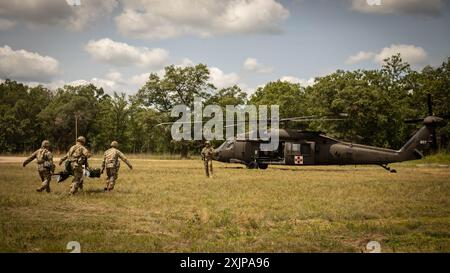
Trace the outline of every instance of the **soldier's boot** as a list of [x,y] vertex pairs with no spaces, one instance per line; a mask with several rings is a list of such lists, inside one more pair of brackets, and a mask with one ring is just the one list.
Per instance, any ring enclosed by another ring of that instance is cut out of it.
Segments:
[[112,191],[113,190],[115,185],[115,181],[113,180],[112,179],[108,185],[108,189],[107,187],[108,191]]
[[40,187],[40,191],[43,191],[45,189],[47,193],[50,193],[50,184],[49,180],[45,180],[42,184],[41,189]]
[[41,192],[45,189],[47,188],[47,184],[45,180],[44,183],[43,181],[40,187],[36,189],[37,192]]
[[72,183],[72,185],[69,193],[73,195],[77,192],[77,187],[76,183]]

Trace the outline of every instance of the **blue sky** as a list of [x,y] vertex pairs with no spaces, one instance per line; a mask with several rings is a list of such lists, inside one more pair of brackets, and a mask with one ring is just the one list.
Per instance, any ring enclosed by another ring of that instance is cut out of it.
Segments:
[[314,83],[312,78],[330,73],[338,69],[378,68],[383,58],[398,52],[417,70],[428,64],[438,65],[450,55],[450,6],[447,0],[378,0],[381,5],[372,5],[377,0],[287,0],[283,1],[267,0],[235,0],[229,1],[187,0],[104,0],[81,0],[81,6],[68,6],[65,0],[14,0],[0,2],[0,79],[10,78],[33,84],[41,83],[53,88],[68,84],[80,84],[90,82],[103,87],[109,92],[116,91],[134,94],[151,72],[162,74],[162,68],[168,64],[187,65],[205,62],[211,69],[212,82],[219,88],[237,84],[250,93],[260,86],[270,81],[281,79],[306,85]]

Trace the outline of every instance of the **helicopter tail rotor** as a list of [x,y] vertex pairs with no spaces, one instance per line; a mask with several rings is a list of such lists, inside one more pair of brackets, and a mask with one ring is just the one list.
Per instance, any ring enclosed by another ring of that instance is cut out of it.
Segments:
[[407,119],[403,121],[408,124],[422,123],[429,128],[429,129],[431,133],[431,150],[436,151],[438,146],[437,141],[436,128],[441,127],[446,125],[446,120],[450,119],[450,115],[445,115],[441,117],[434,116],[433,107],[432,97],[430,93],[428,93],[427,96],[427,110],[428,116],[424,118],[421,118]]

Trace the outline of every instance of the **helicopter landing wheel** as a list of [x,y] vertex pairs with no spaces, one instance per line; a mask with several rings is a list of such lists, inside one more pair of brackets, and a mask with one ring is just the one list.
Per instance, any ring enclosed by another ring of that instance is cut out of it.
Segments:
[[258,167],[258,163],[253,161],[251,163],[250,161],[247,165],[247,168],[250,169],[257,169]]
[[391,168],[386,165],[388,164],[380,164],[380,166],[391,173],[397,173],[397,172],[396,170]]
[[260,169],[264,170],[268,168],[268,164],[260,163],[258,165],[259,169]]

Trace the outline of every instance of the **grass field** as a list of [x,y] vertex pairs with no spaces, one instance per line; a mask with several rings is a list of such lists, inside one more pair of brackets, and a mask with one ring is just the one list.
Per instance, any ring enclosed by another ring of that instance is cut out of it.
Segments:
[[[296,168],[286,167],[271,167],[267,170],[241,170],[239,165],[215,164],[215,176],[212,180],[204,177],[201,160],[149,160],[133,158],[134,170],[130,171],[123,164],[115,192],[103,193],[104,179],[87,179],[83,192],[75,196],[68,195],[70,181],[59,184],[52,182],[52,194],[34,192],[39,184],[35,165],[31,164],[24,169],[19,163],[0,163],[0,252],[68,252],[65,245],[70,241],[79,241],[83,252],[362,252],[369,241],[379,241],[383,252],[450,252],[450,167],[434,165],[417,165],[422,162],[393,165],[399,173],[391,174],[379,167],[365,166],[341,166]],[[100,165],[100,160],[93,160],[91,165]],[[430,159],[421,163],[436,163]]]

